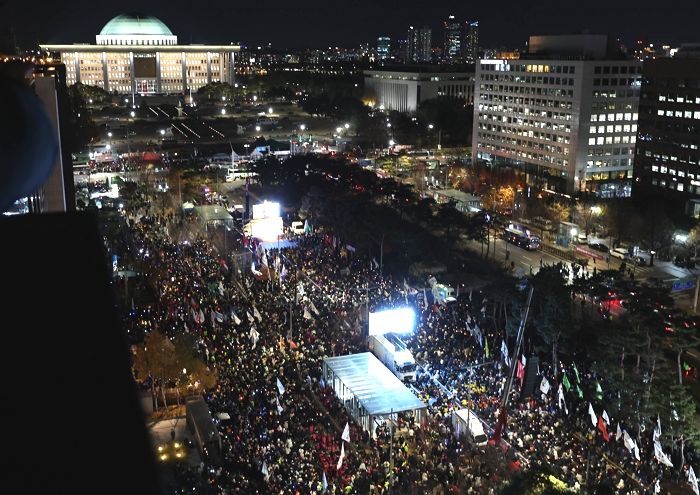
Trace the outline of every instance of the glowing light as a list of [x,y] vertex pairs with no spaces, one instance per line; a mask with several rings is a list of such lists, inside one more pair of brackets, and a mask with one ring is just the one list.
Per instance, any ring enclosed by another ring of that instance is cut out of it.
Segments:
[[415,326],[415,313],[413,309],[409,307],[404,307],[395,309],[382,311],[373,313],[369,312],[369,335],[382,335],[389,332],[398,333],[413,333]]

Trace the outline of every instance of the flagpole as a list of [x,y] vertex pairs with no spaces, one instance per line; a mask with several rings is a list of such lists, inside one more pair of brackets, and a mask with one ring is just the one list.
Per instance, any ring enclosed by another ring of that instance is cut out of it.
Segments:
[[494,438],[498,444],[501,438],[502,430],[504,426],[506,415],[506,411],[509,401],[510,394],[516,371],[517,365],[516,360],[522,344],[524,334],[524,330],[528,316],[534,289],[535,288],[531,286],[529,291],[524,314],[519,326],[517,335],[516,342],[511,361],[510,370],[510,374],[507,385],[504,391],[501,402],[501,408],[493,439]]

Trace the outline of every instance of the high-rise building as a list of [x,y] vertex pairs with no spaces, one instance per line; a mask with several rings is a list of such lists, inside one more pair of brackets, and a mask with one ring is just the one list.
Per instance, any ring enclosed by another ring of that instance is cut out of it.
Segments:
[[188,90],[195,91],[206,84],[214,82],[234,82],[234,54],[240,47],[233,45],[177,45],[177,38],[165,24],[157,18],[140,14],[125,14],[111,19],[96,37],[96,44],[40,45],[42,49],[60,54],[60,60],[66,65],[68,85],[79,83],[102,87],[105,91],[130,94],[182,93]]
[[635,156],[633,195],[638,197],[658,196],[680,208],[687,214],[695,218],[700,218],[700,57],[684,56],[692,50],[685,51],[682,46],[674,57],[645,61],[643,68],[643,81],[640,100],[637,145]]
[[567,36],[532,36],[529,41],[529,52],[517,60],[480,60],[476,66],[473,154],[476,159],[498,166],[512,167],[524,171],[529,185],[569,193],[582,190],[597,191],[601,196],[630,195],[637,127],[641,65],[640,61],[625,59],[605,35],[571,35]]
[[406,60],[410,62],[429,62],[432,57],[432,29],[426,26],[416,29],[411,25],[408,30],[407,43],[407,55]]
[[459,62],[462,55],[463,24],[456,20],[454,15],[450,15],[443,23],[444,29],[444,41],[443,60],[450,62]]
[[391,41],[390,37],[378,37],[377,42],[377,58],[381,60],[389,59],[391,54]]
[[476,62],[478,60],[479,40],[479,26],[478,21],[467,21],[465,27],[464,51],[463,55],[464,61],[471,64]]

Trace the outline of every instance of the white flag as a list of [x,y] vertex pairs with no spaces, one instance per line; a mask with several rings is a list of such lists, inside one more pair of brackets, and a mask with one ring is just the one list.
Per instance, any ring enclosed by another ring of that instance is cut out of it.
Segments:
[[661,428],[660,417],[657,413],[657,423],[654,429],[653,434],[653,442],[657,442],[661,435]]
[[277,378],[276,381],[277,387],[280,394],[281,395],[283,395],[285,392],[285,388],[279,378]]
[[236,325],[240,325],[241,321],[237,316],[233,310],[231,310],[231,317],[235,324]]
[[668,456],[663,452],[661,444],[657,440],[654,443],[654,457],[660,462],[665,465],[669,467],[673,467],[672,463]]
[[249,311],[246,311],[246,316],[249,322],[252,323],[254,322],[253,316],[251,315]]
[[281,405],[280,404],[278,396],[276,396],[276,402],[278,414],[281,414],[283,411],[283,409]]
[[691,486],[695,495],[700,495],[700,490],[698,486],[698,480],[694,472],[694,469],[690,465],[688,472],[688,482]]
[[318,316],[320,314],[318,309],[315,306],[313,302],[310,302],[310,307],[311,311]]
[[264,476],[266,480],[269,478],[269,473],[266,462],[264,460],[262,467],[261,472]]
[[550,389],[550,384],[546,377],[543,377],[542,380],[540,387],[540,391],[544,394],[547,395]]
[[259,333],[254,326],[251,326],[249,333],[249,337],[251,338],[252,344],[252,348],[255,349],[257,342],[259,339]]
[[213,311],[213,315],[214,315],[216,321],[220,323],[223,323],[224,319],[224,314],[220,312],[217,311]]
[[626,448],[631,452],[633,451],[635,447],[635,443],[634,441],[629,435],[626,430],[623,430],[623,442]]
[[618,421],[617,428],[615,438],[616,441],[619,441],[620,437],[622,437],[622,430],[621,430],[619,422]]
[[635,440],[634,442],[634,455],[637,460],[640,461],[640,457],[639,448]]
[[349,422],[346,422],[346,424],[341,437],[342,440],[347,442],[350,443],[350,433]]
[[568,411],[565,400],[564,395],[563,386],[560,382],[557,397],[558,401],[558,405],[561,410],[563,406],[563,408],[568,416]]
[[258,319],[258,322],[261,322],[262,320],[261,314],[259,312],[255,306],[253,308],[253,313],[256,319]]
[[337,465],[337,470],[341,470],[340,469],[342,465],[345,454],[344,447],[344,443],[342,443],[341,447],[341,451],[339,459]]
[[654,489],[654,494],[659,494],[661,493],[660,480],[658,479],[656,479]]
[[307,306],[306,308],[305,306],[303,316],[305,319],[309,319],[312,320],[313,318]]
[[328,488],[328,485],[325,471],[323,472],[322,481],[322,493],[326,493]]
[[506,366],[511,367],[510,357],[509,357],[508,353],[508,349],[505,340],[502,340],[501,351],[502,357],[504,362]]
[[597,425],[597,417],[595,412],[591,403],[589,401],[589,405],[588,412],[591,418],[592,423],[595,428]]
[[607,425],[610,425],[610,419],[608,415],[606,410],[604,410],[602,415],[603,419]]

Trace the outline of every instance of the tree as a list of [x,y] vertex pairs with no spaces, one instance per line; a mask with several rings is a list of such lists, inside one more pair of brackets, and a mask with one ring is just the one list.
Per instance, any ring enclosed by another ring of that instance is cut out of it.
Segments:
[[700,224],[693,226],[689,232],[688,237],[686,243],[690,249],[692,249],[693,253],[693,257],[697,258],[698,254],[698,250],[700,247]]
[[531,281],[535,289],[531,311],[530,328],[534,329],[535,334],[550,348],[552,361],[554,369],[554,376],[558,375],[559,352],[564,348],[568,340],[576,329],[572,318],[571,295],[571,290],[566,280],[557,266],[546,266],[541,268]]
[[157,384],[162,392],[163,403],[167,408],[167,402],[164,390],[162,386],[163,380],[173,374],[172,363],[172,357],[175,348],[172,342],[165,336],[158,331],[154,331],[146,336],[142,345],[138,346],[134,349],[133,366],[136,378],[141,381],[149,380],[152,394],[156,403],[156,409],[158,405],[156,390]]

